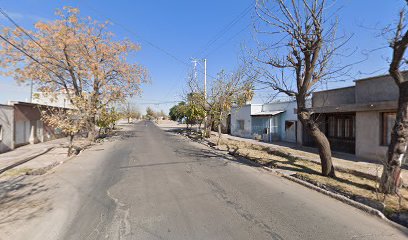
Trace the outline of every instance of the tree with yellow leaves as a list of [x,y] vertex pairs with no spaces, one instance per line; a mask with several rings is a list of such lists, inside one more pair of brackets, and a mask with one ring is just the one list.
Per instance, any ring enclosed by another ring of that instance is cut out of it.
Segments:
[[73,141],[75,135],[86,127],[86,117],[82,116],[81,112],[75,109],[70,109],[50,107],[50,108],[41,111],[42,119],[47,125],[60,130],[64,134],[68,135],[69,139],[69,143],[67,155],[71,156],[73,152]]
[[128,62],[128,55],[141,49],[138,45],[128,40],[114,40],[112,33],[107,30],[108,22],[101,23],[94,20],[90,17],[80,18],[78,8],[66,7],[56,12],[58,19],[53,21],[36,23],[33,32],[19,28],[3,28],[3,37],[9,41],[1,43],[0,56],[0,66],[4,74],[15,77],[13,78],[22,83],[31,79],[39,90],[50,95],[64,93],[85,119],[86,127],[92,139],[94,137],[96,120],[99,113],[115,102],[122,101],[127,97],[140,94],[140,84],[147,81],[147,70],[138,64]]

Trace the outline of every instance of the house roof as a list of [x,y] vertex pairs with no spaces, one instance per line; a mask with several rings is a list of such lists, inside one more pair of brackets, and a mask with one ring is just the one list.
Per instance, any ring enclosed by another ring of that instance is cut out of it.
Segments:
[[354,84],[353,86],[349,86],[336,88],[331,89],[321,90],[313,92],[314,93],[322,93],[326,92],[335,91],[354,88],[356,87]]
[[251,114],[251,116],[274,116],[281,113],[285,112],[286,111],[270,111],[266,112],[259,112]]
[[[357,82],[371,80],[380,78],[391,77],[390,74],[383,74],[381,75],[373,76],[359,79],[353,80],[353,82]],[[355,85],[351,86],[349,86],[337,88],[330,89],[324,90],[316,91],[313,93],[318,93],[325,92],[341,90],[349,88],[355,88]],[[404,71],[401,71],[403,75],[404,74],[408,74],[408,70]]]
[[[370,80],[374,79],[387,77],[391,77],[392,76],[388,73],[384,74],[375,76],[368,77],[360,79],[353,80],[355,81],[353,82],[363,81]],[[408,70],[405,70],[401,71],[401,73],[405,75],[408,74]]]
[[71,108],[63,107],[59,107],[48,105],[36,103],[27,102],[17,101],[9,101],[9,106],[21,105],[25,106],[40,107],[52,108],[67,109],[73,109]]
[[13,106],[8,105],[4,104],[0,104],[0,107],[5,108],[13,108]]
[[398,102],[396,101],[384,101],[380,102],[366,103],[348,104],[344,104],[336,106],[315,107],[313,108],[312,109],[314,113],[331,113],[352,112],[356,112],[373,111],[390,110],[394,110],[398,107]]

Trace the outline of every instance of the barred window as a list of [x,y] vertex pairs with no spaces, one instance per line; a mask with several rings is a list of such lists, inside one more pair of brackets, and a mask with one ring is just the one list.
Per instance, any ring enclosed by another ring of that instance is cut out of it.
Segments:
[[389,145],[391,141],[391,137],[392,129],[395,123],[396,119],[396,113],[394,112],[389,112],[385,113],[382,113],[381,115],[382,121],[381,128],[381,145]]
[[243,120],[237,120],[238,129],[240,130],[244,130],[244,125],[245,121]]
[[345,138],[350,139],[355,138],[355,116],[349,115],[336,115],[332,116],[328,117],[327,127],[327,131],[328,137],[335,138]]

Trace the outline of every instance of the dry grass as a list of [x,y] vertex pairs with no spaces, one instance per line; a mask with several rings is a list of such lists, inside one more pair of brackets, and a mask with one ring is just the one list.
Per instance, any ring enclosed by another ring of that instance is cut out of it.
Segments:
[[18,167],[8,170],[2,174],[0,176],[1,178],[8,177],[14,177],[27,174],[29,172],[33,169],[25,167],[24,167]]
[[[216,148],[228,151],[233,154],[238,155],[272,168],[281,169],[294,172],[294,176],[307,181],[331,191],[339,193],[353,199],[369,205],[381,210],[387,215],[392,213],[401,212],[408,212],[408,189],[404,188],[400,188],[400,196],[385,196],[377,192],[378,184],[376,177],[359,171],[348,171],[344,169],[336,171],[336,178],[331,178],[325,177],[320,174],[321,168],[320,164],[297,157],[292,156],[291,154],[283,151],[275,150],[272,151],[270,148],[245,142],[227,139],[223,139],[222,144]],[[211,143],[216,144],[217,138],[213,136],[209,140]]]

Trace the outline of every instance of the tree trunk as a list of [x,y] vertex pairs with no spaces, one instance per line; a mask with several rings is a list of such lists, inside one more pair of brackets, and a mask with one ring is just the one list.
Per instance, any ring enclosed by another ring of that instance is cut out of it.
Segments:
[[93,116],[88,119],[87,129],[88,131],[88,140],[92,141],[93,143],[96,139],[96,135],[97,135],[95,128],[96,124],[95,125],[96,120],[95,122],[96,117],[94,116]]
[[209,138],[211,134],[211,126],[212,118],[211,116],[207,116],[207,119],[205,123],[204,137],[207,138]]
[[220,145],[222,138],[222,124],[223,114],[221,111],[218,121],[218,135],[217,146]]
[[317,123],[312,119],[311,114],[307,109],[305,104],[305,100],[298,99],[298,118],[306,129],[306,130],[311,136],[317,145],[321,162],[321,172],[323,176],[335,177],[335,170],[332,162],[332,158],[330,144],[327,138],[323,132],[319,128]]
[[72,133],[69,137],[69,142],[68,151],[67,155],[68,157],[72,155],[73,143],[74,136]]
[[402,164],[406,157],[408,132],[408,82],[404,82],[399,85],[399,94],[398,109],[396,117],[396,121],[392,130],[391,137],[391,142],[388,148],[387,155],[387,159],[384,163],[383,172],[380,181],[380,192],[388,194],[396,194],[399,188],[402,183],[401,175],[401,168]]
[[207,124],[208,119],[207,116],[204,120],[204,124],[203,129],[204,127],[203,133],[203,137],[206,138],[207,136],[207,130],[208,122]]
[[218,135],[217,146],[220,145],[222,138],[222,133],[221,129],[222,131],[221,126],[221,121],[219,121],[218,126]]

